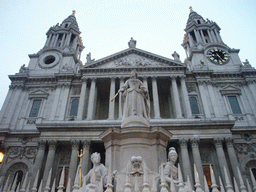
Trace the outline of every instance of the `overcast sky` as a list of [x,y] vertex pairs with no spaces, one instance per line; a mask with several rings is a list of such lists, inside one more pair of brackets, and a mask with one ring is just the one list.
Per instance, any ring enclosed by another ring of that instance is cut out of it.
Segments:
[[85,63],[86,54],[91,52],[92,58],[98,59],[110,55],[128,48],[128,42],[132,36],[137,42],[137,48],[170,58],[172,58],[171,54],[175,51],[179,52],[182,62],[185,58],[185,52],[181,45],[185,33],[184,31],[189,13],[189,6],[192,6],[194,10],[203,17],[215,21],[221,29],[221,36],[225,44],[232,48],[240,49],[239,57],[243,61],[247,58],[252,66],[256,67],[256,0],[203,0],[194,1],[184,0],[83,0],[79,1],[73,0],[66,1],[56,0],[26,0],[0,0],[0,22],[1,26],[0,35],[0,79],[0,107],[1,107],[7,94],[9,88],[10,82],[8,75],[17,73],[23,64],[28,65],[29,59],[28,54],[36,53],[44,46],[46,39],[46,33],[51,26],[60,23],[72,13],[72,10],[76,10],[76,16],[85,48],[82,54],[82,62]]

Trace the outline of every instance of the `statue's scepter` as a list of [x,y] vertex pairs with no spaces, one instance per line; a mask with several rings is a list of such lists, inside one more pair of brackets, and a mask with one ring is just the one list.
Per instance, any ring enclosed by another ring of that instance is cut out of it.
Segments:
[[82,164],[82,159],[85,154],[85,150],[82,150],[81,148],[80,153],[81,154],[78,154],[79,159],[80,157],[80,173],[79,184],[81,188],[81,186],[82,180],[81,182],[82,178],[82,168],[81,170]]
[[120,92],[120,89],[112,99],[111,102],[113,102],[113,101],[117,96]]

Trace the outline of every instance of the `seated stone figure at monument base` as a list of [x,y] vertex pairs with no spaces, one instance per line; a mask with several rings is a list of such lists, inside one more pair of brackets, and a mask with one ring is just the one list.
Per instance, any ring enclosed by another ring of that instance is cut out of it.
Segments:
[[164,169],[163,169],[166,181],[170,186],[171,180],[171,175],[173,178],[173,180],[175,184],[178,184],[178,169],[175,165],[175,164],[177,160],[178,155],[174,147],[170,147],[169,149],[168,158],[168,162],[165,163],[161,166],[164,166]]
[[147,89],[143,84],[137,77],[137,73],[134,69],[131,73],[130,77],[120,89],[119,92],[123,93],[122,94],[122,114],[123,116],[121,128],[128,127],[149,127],[150,104],[149,99],[149,94]]
[[[107,179],[108,169],[102,164],[100,162],[101,156],[100,158],[100,153],[99,153],[96,152],[91,155],[91,160],[93,164],[93,167],[84,178],[84,182],[86,182],[83,186],[85,185],[85,189],[82,190],[84,191],[88,191],[92,188],[94,188],[96,192],[103,191],[103,188],[105,188],[107,184]],[[89,181],[89,182],[86,186],[85,184]]]

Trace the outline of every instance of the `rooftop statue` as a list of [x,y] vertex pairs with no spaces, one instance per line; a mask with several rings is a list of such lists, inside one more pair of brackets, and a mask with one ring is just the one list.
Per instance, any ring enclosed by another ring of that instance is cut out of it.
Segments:
[[143,84],[137,77],[137,73],[134,69],[131,73],[130,77],[120,89],[119,92],[123,93],[122,94],[122,123],[121,128],[128,127],[149,127],[150,104],[149,99],[149,94],[147,89]]

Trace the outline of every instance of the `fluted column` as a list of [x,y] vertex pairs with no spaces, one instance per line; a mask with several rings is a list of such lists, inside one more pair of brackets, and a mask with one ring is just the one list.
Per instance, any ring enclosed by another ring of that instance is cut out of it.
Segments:
[[[123,94],[119,93],[119,119],[122,119],[122,95]],[[124,77],[120,77],[120,89],[124,84]]]
[[96,78],[92,78],[90,90],[89,101],[88,105],[87,120],[92,120],[94,117],[95,107],[96,97],[95,99],[96,95],[95,96],[96,92]]
[[113,120],[114,118],[115,100],[114,102],[114,99],[111,103],[111,101],[115,94],[115,77],[111,77],[110,91],[109,104],[109,114],[108,119]]
[[214,29],[216,36],[219,42],[222,43],[223,42],[220,35],[219,36],[219,32],[215,29]]
[[226,138],[226,140],[225,138],[226,144],[227,149],[230,162],[230,164],[232,168],[233,173],[237,181],[239,181],[239,175],[238,177],[237,167],[239,167],[239,165],[236,154],[233,144],[233,142],[232,138],[228,137],[230,138]]
[[204,180],[204,176],[202,164],[201,159],[199,147],[199,139],[195,138],[194,138],[192,139],[191,140],[191,144],[193,156],[194,162],[196,166],[199,176],[200,181],[203,187]]
[[181,78],[181,84],[182,94],[184,102],[186,114],[187,119],[188,118],[192,118],[192,114],[191,107],[189,101],[189,99],[186,85],[185,81],[185,77],[183,75]]
[[207,118],[211,118],[211,116],[208,104],[207,98],[205,93],[206,91],[204,86],[205,82],[201,80],[199,80],[198,83],[198,85],[201,97],[204,110],[205,116]]
[[49,149],[46,162],[43,178],[43,187],[44,189],[48,176],[50,170],[53,166],[55,154],[57,141],[53,140],[49,141]]
[[216,38],[217,38],[212,29],[211,28],[210,33],[211,33],[214,40],[214,43],[217,43],[218,42]]
[[214,139],[214,144],[216,149],[218,160],[220,167],[221,175],[223,180],[225,178],[224,167],[226,168],[228,176],[231,182],[230,172],[229,174],[229,172],[228,165],[226,160],[225,155],[223,148],[222,141],[223,143],[223,139],[219,138],[215,138],[217,139]]
[[179,140],[180,147],[181,151],[181,156],[183,169],[184,177],[185,179],[188,175],[189,177],[189,178],[192,183],[193,186],[193,180],[191,168],[189,155],[188,152],[188,145],[187,147],[188,140],[183,138]]
[[77,167],[78,158],[79,146],[79,141],[73,140],[72,142],[71,140],[72,147],[71,158],[69,168],[69,174],[68,178],[70,178],[71,182],[71,186],[73,186],[76,173]]
[[148,83],[147,79],[148,77],[147,76],[143,76],[143,82],[144,88],[145,86],[148,91]]
[[80,96],[78,109],[77,116],[77,120],[82,120],[84,116],[85,106],[85,101],[87,86],[87,80],[86,78],[82,78],[82,84]]
[[88,164],[89,166],[90,155],[89,157],[90,153],[89,155],[90,145],[90,141],[87,140],[83,142],[83,150],[85,153],[82,159],[82,173],[84,176],[88,173],[89,169],[89,168]]
[[174,104],[175,111],[176,115],[176,118],[182,118],[181,104],[180,101],[178,89],[177,87],[176,76],[172,76],[171,79],[172,77],[172,87],[171,85],[172,89],[173,96],[174,98],[173,97],[174,102],[173,102]]
[[154,118],[157,119],[161,118],[160,115],[159,99],[158,94],[157,84],[156,77],[152,77],[152,89],[153,95],[154,111]]
[[57,107],[58,107],[59,99],[61,90],[61,86],[62,85],[58,84],[57,85],[54,96],[54,102],[52,103],[53,105],[51,107],[51,114],[49,118],[50,120],[54,120],[56,115]]
[[60,47],[63,47],[64,45],[66,34],[63,34]]
[[35,160],[35,162],[33,166],[33,171],[31,179],[32,179],[31,182],[31,186],[33,185],[34,181],[35,178],[38,170],[40,170],[42,165],[45,153],[45,148],[46,142],[44,141],[38,141],[38,150]]

